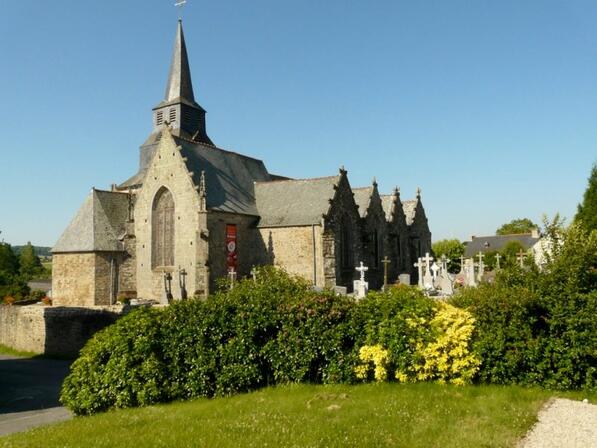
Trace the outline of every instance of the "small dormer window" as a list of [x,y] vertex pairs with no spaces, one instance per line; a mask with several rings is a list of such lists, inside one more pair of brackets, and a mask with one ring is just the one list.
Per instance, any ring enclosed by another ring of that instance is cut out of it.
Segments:
[[163,124],[163,111],[158,111],[156,114],[156,125],[158,125],[158,126]]
[[176,110],[175,108],[171,108],[169,111],[169,119],[170,123],[172,123],[176,121]]

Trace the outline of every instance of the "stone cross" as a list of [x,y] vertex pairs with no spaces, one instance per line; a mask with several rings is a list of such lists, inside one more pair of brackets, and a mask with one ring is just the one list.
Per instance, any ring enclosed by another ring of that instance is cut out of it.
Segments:
[[430,256],[428,252],[427,252],[425,258],[424,256],[425,264],[425,272],[423,280],[423,286],[427,289],[432,289],[433,287],[433,278],[431,272],[431,263],[434,259],[434,258]]
[[423,262],[421,257],[419,257],[417,263],[414,263],[414,266],[418,268],[418,284],[419,288],[423,289],[423,270],[424,262]]
[[517,254],[517,259],[519,263],[521,268],[525,267],[524,266],[524,259],[525,253],[521,248]]
[[228,278],[230,281],[230,289],[234,289],[234,285],[237,279],[237,273],[234,268],[230,268],[228,272]]
[[253,279],[253,281],[256,285],[257,281],[257,271],[255,267],[253,267],[250,273]]
[[442,255],[440,259],[442,271],[447,272],[448,269],[447,265],[452,262],[445,255]]
[[388,283],[388,265],[392,263],[386,255],[382,261],[382,262],[384,265],[384,280],[383,289],[384,291],[387,289]]
[[361,282],[365,282],[365,272],[367,272],[369,268],[363,265],[365,264],[361,261],[359,267],[358,267],[354,269],[360,273],[360,280]]
[[185,301],[188,297],[188,296],[186,288],[186,277],[188,274],[185,269],[180,270],[180,266],[179,269],[179,281],[181,292],[181,299]]
[[437,278],[438,272],[441,269],[439,265],[436,264],[435,261],[431,267],[432,274],[434,283],[436,282]]
[[484,273],[484,262],[483,260],[485,256],[480,250],[477,256],[479,260],[478,265],[478,272],[477,279],[480,281],[482,281]]
[[497,252],[495,257],[496,259],[496,270],[500,271],[498,270],[502,269],[500,267],[500,259],[503,257],[498,253]]
[[460,272],[462,273],[464,272],[465,264],[465,258],[466,257],[462,256],[460,258]]
[[173,299],[172,291],[171,287],[172,277],[171,273],[167,272],[165,273],[164,274],[164,289],[166,294],[166,298],[169,304]]

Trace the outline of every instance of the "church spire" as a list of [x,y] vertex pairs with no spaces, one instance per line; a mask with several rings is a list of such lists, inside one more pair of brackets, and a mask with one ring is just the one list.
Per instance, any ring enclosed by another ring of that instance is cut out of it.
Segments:
[[181,18],[178,22],[170,70],[164,98],[166,102],[171,102],[176,100],[189,102],[195,104],[191,77]]
[[166,126],[170,128],[174,136],[198,142],[214,145],[206,133],[205,110],[195,101],[187,52],[181,19],[178,22],[174,46],[164,100],[153,109],[154,135]]

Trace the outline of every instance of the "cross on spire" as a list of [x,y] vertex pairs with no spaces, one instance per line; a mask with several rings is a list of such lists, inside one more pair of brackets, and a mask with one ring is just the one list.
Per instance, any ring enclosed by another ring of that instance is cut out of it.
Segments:
[[175,4],[173,5],[176,6],[179,10],[179,20],[183,19],[182,18],[182,11],[187,1],[188,0],[177,0]]

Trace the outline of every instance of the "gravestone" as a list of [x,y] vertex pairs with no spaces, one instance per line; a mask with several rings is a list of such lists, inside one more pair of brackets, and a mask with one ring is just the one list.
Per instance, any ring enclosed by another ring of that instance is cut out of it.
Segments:
[[433,289],[433,277],[431,273],[431,262],[434,258],[429,255],[427,252],[425,258],[424,256],[425,264],[425,271],[423,279],[423,285],[424,289]]
[[423,290],[423,270],[424,262],[423,262],[421,257],[419,257],[417,262],[413,265],[418,268],[418,287]]
[[365,281],[365,274],[369,268],[365,266],[361,260],[360,265],[354,269],[360,273],[360,279],[353,282],[354,292],[356,298],[359,299],[363,298],[367,295],[368,289],[368,282]]
[[399,277],[399,283],[405,285],[410,285],[410,274],[400,274]]

